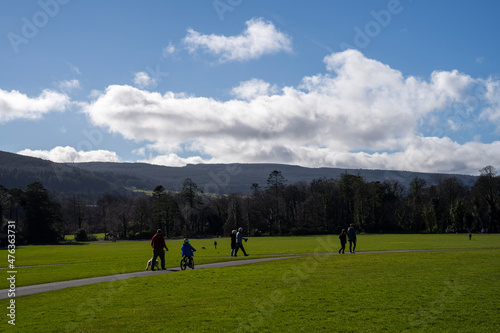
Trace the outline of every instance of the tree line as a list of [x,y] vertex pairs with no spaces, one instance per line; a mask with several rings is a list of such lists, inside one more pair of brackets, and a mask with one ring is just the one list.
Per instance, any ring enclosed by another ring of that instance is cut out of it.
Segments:
[[458,178],[441,176],[432,186],[416,176],[407,188],[396,181],[368,182],[358,175],[344,174],[337,179],[318,178],[309,183],[303,182],[288,184],[284,175],[276,170],[269,175],[266,188],[262,188],[257,184],[250,185],[250,194],[217,195],[203,192],[190,178],[185,179],[181,192],[169,192],[160,184],[149,195],[143,194],[131,196],[110,193],[100,196],[97,201],[91,202],[76,195],[69,195],[62,199],[53,197],[39,182],[30,183],[25,190],[14,188],[8,189],[0,185],[0,215],[3,221],[1,229],[3,237],[8,219],[16,221],[19,242],[33,244],[57,242],[62,240],[64,234],[73,233],[83,229],[90,233],[106,233],[122,239],[137,239],[150,238],[157,228],[163,229],[167,237],[226,236],[234,229],[241,226],[252,236],[271,235],[298,235],[338,233],[352,223],[362,232],[372,233],[387,232],[435,233],[456,232],[476,232],[483,229],[498,233],[500,225],[500,178],[493,167],[487,166],[481,170],[476,182],[472,187],[465,186]]

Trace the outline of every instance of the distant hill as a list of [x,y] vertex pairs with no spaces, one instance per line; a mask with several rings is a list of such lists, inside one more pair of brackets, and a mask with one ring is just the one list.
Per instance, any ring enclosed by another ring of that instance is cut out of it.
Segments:
[[406,186],[416,177],[422,178],[429,184],[436,184],[439,178],[455,176],[467,186],[472,186],[475,182],[477,177],[465,175],[452,175],[399,171],[328,168],[309,168],[298,166],[279,164],[207,164],[189,165],[182,167],[169,167],[138,163],[112,163],[91,162],[71,164],[82,169],[94,172],[107,172],[140,178],[149,183],[160,185],[169,190],[180,191],[184,180],[190,177],[204,192],[221,194],[240,193],[244,194],[249,193],[252,184],[257,183],[262,189],[266,188],[269,175],[275,170],[280,171],[288,184],[292,184],[302,181],[308,182],[320,178],[339,178],[343,173],[360,175],[368,182],[376,181],[395,180]]
[[30,183],[37,181],[42,183],[48,190],[61,195],[76,193],[93,198],[105,193],[119,193],[123,194],[132,193],[124,189],[152,190],[158,185],[162,185],[166,189],[172,191],[180,191],[185,178],[190,178],[206,193],[228,194],[235,193],[248,194],[253,183],[257,183],[263,189],[267,187],[267,179],[274,170],[280,171],[288,184],[292,184],[303,181],[308,182],[320,178],[338,178],[344,173],[360,175],[368,182],[376,181],[395,180],[406,186],[416,177],[422,178],[429,184],[435,184],[439,178],[454,176],[468,186],[472,186],[478,177],[463,175],[450,175],[402,171],[326,168],[309,168],[297,166],[280,164],[207,164],[189,165],[182,167],[170,167],[139,163],[124,163],[96,162],[64,164],[0,151],[0,184],[8,188],[16,187],[23,189]]
[[77,193],[90,198],[95,198],[101,194],[115,192],[126,194],[124,187],[129,186],[147,187],[152,185],[147,183],[136,177],[116,174],[93,172],[74,166],[61,163],[56,163],[38,158],[29,157],[0,151],[0,184],[7,188],[16,188],[25,189],[27,185],[33,182],[39,182],[43,184],[46,189],[57,195],[63,195],[73,193]]

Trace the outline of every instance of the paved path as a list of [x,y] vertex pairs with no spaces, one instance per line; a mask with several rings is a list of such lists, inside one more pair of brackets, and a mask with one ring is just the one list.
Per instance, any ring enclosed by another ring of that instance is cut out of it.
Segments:
[[[98,283],[115,281],[137,277],[142,277],[180,271],[180,268],[172,268],[167,270],[143,271],[119,274],[89,278],[56,282],[20,287],[15,288],[15,297],[45,292],[62,289],[70,287],[74,287]],[[235,266],[260,262],[267,261],[294,258],[298,256],[287,256],[283,257],[264,258],[256,259],[252,259],[233,261],[215,263],[199,265],[195,266],[195,269],[201,269],[221,267]],[[0,299],[8,299],[9,289],[2,289],[0,292]]]
[[[15,288],[16,297],[21,296],[68,288],[98,283],[115,281],[137,277],[156,275],[179,271],[181,268],[172,268],[167,270],[147,271],[142,271],[89,278],[57,282],[35,285],[20,287]],[[308,255],[328,255],[339,254],[336,252],[325,252],[323,253],[309,253],[285,254],[281,257],[263,258],[232,261],[213,263],[209,264],[197,265],[195,269],[200,269],[235,266],[260,262],[293,258]],[[354,254],[387,253],[424,252],[460,251],[469,250],[485,250],[483,249],[425,249],[423,250],[397,250],[375,251],[361,251]],[[9,289],[2,289],[0,292],[0,299],[8,299]]]

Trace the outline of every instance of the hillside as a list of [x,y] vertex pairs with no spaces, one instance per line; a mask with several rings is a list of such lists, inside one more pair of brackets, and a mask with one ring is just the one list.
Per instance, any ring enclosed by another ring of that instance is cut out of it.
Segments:
[[93,172],[108,172],[141,178],[146,182],[164,186],[167,190],[181,191],[183,181],[187,178],[191,178],[204,192],[221,194],[240,193],[244,194],[248,193],[252,184],[257,183],[262,188],[266,188],[269,175],[274,170],[280,171],[285,178],[287,184],[293,184],[302,181],[308,182],[320,178],[338,178],[345,173],[359,175],[369,182],[376,181],[395,180],[406,186],[416,177],[422,178],[429,184],[435,184],[439,178],[454,176],[461,180],[466,186],[473,186],[477,177],[464,175],[450,175],[399,171],[328,168],[309,168],[291,165],[275,164],[208,164],[188,165],[184,167],[169,167],[138,163],[111,163],[92,162],[72,164],[75,166]]
[[131,186],[146,187],[150,185],[135,177],[119,175],[107,172],[94,172],[86,170],[70,165],[59,163],[54,163],[46,160],[9,153],[0,151],[0,185],[9,188],[16,188],[25,189],[27,185],[33,182],[41,182],[46,189],[57,195],[63,195],[71,193],[77,193],[90,198],[95,198],[99,195],[104,193],[117,192],[125,193],[124,186]]
[[121,163],[99,162],[77,163],[68,164],[56,163],[41,159],[4,152],[0,152],[0,184],[8,188],[16,187],[23,189],[30,183],[37,181],[42,183],[48,190],[61,195],[72,193],[78,193],[84,196],[94,198],[105,193],[116,192],[124,194],[131,193],[124,188],[135,188],[143,190],[152,190],[158,185],[162,185],[165,189],[173,191],[181,191],[184,179],[190,178],[206,193],[228,194],[233,193],[247,194],[252,184],[257,183],[263,189],[267,187],[267,180],[271,172],[275,170],[281,171],[288,185],[303,181],[308,182],[314,179],[323,178],[338,178],[345,173],[359,175],[369,182],[376,181],[394,180],[406,186],[416,177],[422,178],[429,184],[435,184],[440,177],[456,177],[468,186],[473,186],[477,177],[464,175],[451,175],[411,172],[405,171],[323,168],[309,168],[291,165],[275,164],[209,164],[189,165],[182,167],[170,167],[139,163]]

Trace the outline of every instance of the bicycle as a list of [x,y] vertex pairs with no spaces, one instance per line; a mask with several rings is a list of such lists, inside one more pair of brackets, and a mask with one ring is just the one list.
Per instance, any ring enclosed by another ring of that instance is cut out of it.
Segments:
[[184,256],[183,257],[180,262],[180,266],[181,270],[185,270],[188,266],[189,267],[192,269],[194,269],[194,260],[192,257]]

